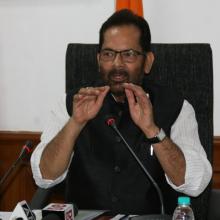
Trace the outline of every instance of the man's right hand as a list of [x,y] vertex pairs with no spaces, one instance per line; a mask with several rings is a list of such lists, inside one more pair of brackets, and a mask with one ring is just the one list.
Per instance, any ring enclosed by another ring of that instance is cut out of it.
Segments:
[[105,86],[103,87],[91,87],[81,88],[78,93],[74,95],[73,102],[73,113],[72,118],[76,123],[80,125],[84,125],[90,120],[94,118],[97,114],[102,106],[103,102],[104,99],[110,88],[109,86]]
[[44,179],[54,180],[63,174],[67,170],[75,144],[76,140],[82,129],[88,121],[96,116],[102,106],[104,98],[109,90],[109,86],[105,86],[103,87],[94,87],[84,88],[80,89],[78,93],[74,96],[73,101],[73,114],[71,118],[52,140],[47,144],[42,154],[40,165],[41,174]]

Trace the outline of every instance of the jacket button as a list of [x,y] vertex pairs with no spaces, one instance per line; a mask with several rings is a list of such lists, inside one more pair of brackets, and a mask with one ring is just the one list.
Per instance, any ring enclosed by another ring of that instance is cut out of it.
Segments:
[[121,138],[119,136],[115,136],[115,140],[117,143],[121,142]]
[[118,173],[121,171],[120,167],[116,165],[114,168],[114,170],[117,174]]
[[123,116],[122,115],[122,111],[119,111],[118,114],[119,117]]
[[111,199],[113,203],[114,203],[118,201],[118,198],[116,196],[112,196],[112,199]]

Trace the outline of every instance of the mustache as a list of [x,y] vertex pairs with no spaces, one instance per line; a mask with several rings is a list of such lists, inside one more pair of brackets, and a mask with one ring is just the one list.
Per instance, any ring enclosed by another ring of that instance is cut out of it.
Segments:
[[122,69],[116,70],[118,69],[113,69],[109,72],[108,76],[109,80],[112,76],[113,77],[116,75],[121,75],[127,77],[128,77],[129,74],[128,73],[126,70]]

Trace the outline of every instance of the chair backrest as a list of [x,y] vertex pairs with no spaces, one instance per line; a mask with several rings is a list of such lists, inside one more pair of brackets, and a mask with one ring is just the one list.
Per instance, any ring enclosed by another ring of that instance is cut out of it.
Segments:
[[[209,44],[153,44],[152,49],[155,55],[155,61],[149,76],[152,80],[178,89],[183,95],[193,106],[195,110],[199,128],[199,133],[202,145],[203,145],[209,159],[212,163],[213,135],[213,80],[212,57],[212,52]],[[66,58],[66,91],[73,89],[78,89],[84,86],[92,86],[99,77],[96,56],[98,47],[97,44],[69,44],[67,49]],[[205,191],[198,198],[192,198],[192,204],[197,220],[206,220],[207,215],[209,196],[211,185],[209,185]]]
[[211,220],[219,220],[220,218],[220,210],[219,206],[220,202],[220,189],[212,189],[210,199],[209,207],[208,218],[206,219]]

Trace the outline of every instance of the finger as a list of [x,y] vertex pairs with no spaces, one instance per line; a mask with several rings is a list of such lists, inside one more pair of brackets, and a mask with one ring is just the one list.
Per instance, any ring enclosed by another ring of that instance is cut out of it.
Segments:
[[138,103],[145,104],[146,104],[150,101],[149,98],[149,94],[146,95],[146,92],[139,86],[135,85],[131,83],[124,83],[124,87],[128,89],[129,90],[133,91],[135,98],[136,99]]
[[85,96],[81,94],[75,94],[73,97],[73,102],[77,102],[83,98]]
[[81,94],[76,94],[75,96],[74,94],[73,101],[76,102],[77,102],[83,99],[84,100],[88,100],[92,99],[97,98],[97,95],[88,95],[90,96]]
[[139,86],[131,83],[124,83],[123,86],[128,89],[132,90],[136,96],[141,96],[146,94],[142,87]]
[[103,101],[107,94],[110,88],[109,86],[105,86],[104,89],[100,94],[97,99],[96,104],[99,106],[101,106],[103,102]]
[[105,86],[101,87],[89,87],[81,88],[78,93],[84,95],[99,95],[100,93],[101,92],[105,90]]
[[[83,93],[83,88],[81,91],[82,93],[77,93],[79,94],[74,95],[74,102],[90,101],[91,100],[98,99],[98,95],[92,94],[88,95]],[[103,95],[104,96],[103,99],[107,93],[108,92],[110,87],[108,86],[104,87],[98,89],[101,89],[99,90],[104,92]],[[102,95],[100,91],[100,95],[101,97]],[[84,89],[86,89],[85,87]]]
[[101,91],[97,89],[92,87],[88,87],[84,88],[81,88],[78,93],[78,94],[90,96],[88,95],[98,95],[100,92]]
[[129,107],[133,106],[137,103],[136,102],[133,91],[128,89],[125,89],[125,93],[128,101]]
[[[74,95],[73,100],[75,102],[81,100],[81,99],[86,100],[90,100],[89,96],[90,98],[91,96],[91,99],[97,98],[98,94],[106,90],[106,92],[108,91],[110,87],[108,86],[105,86],[101,87],[91,87],[81,88],[78,93]],[[97,92],[98,90],[98,93]]]
[[73,104],[75,107],[79,107],[86,102],[93,100],[96,100],[97,98],[97,96],[86,96],[78,94],[76,95],[75,95],[73,100]]

